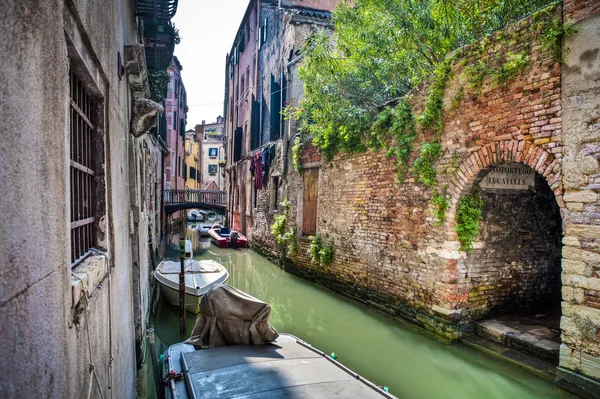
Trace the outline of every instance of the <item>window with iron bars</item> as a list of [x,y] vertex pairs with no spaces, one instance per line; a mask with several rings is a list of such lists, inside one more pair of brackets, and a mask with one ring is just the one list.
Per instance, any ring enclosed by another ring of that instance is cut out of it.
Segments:
[[75,266],[89,255],[96,242],[95,214],[95,181],[96,177],[95,164],[96,149],[94,144],[95,140],[96,129],[94,125],[98,108],[96,103],[86,88],[83,82],[74,71],[70,71],[70,193],[71,207],[70,211],[71,229],[71,265]]

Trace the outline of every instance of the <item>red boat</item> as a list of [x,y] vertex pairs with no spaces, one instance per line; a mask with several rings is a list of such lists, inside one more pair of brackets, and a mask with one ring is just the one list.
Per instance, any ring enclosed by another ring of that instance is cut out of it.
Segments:
[[247,240],[245,236],[241,233],[237,231],[233,231],[226,227],[214,226],[208,230],[212,242],[219,247],[224,248],[230,247],[233,248],[247,248]]

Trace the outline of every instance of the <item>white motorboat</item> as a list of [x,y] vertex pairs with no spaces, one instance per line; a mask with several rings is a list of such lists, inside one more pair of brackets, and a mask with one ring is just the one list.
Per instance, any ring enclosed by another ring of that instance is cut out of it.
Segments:
[[204,221],[206,218],[206,211],[198,210],[195,210],[195,209],[188,212],[188,221]]
[[[185,259],[184,264],[186,310],[194,314],[199,313],[199,304],[202,296],[215,284],[223,283],[228,279],[229,275],[225,267],[218,263],[212,260],[195,260]],[[154,276],[160,285],[161,291],[166,299],[173,305],[179,306],[179,276],[181,268],[180,261],[171,261],[165,260],[160,263],[154,272]]]

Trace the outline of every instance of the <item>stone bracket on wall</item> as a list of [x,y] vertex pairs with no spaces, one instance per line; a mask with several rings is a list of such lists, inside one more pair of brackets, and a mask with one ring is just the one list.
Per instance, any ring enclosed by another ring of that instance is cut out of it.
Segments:
[[134,98],[133,111],[131,126],[131,132],[135,137],[139,137],[147,133],[156,123],[159,114],[164,112],[163,106],[147,98]]
[[124,51],[125,70],[127,71],[127,76],[130,87],[133,93],[134,97],[149,97],[150,93],[145,56],[145,49],[143,45],[138,43],[133,45],[125,46]]
[[134,97],[133,111],[131,123],[131,132],[135,137],[139,137],[147,133],[156,123],[159,114],[164,112],[163,106],[147,98],[150,94],[147,72],[145,53],[145,47],[141,44],[134,44],[125,47],[124,51],[125,67],[127,74],[128,82]]

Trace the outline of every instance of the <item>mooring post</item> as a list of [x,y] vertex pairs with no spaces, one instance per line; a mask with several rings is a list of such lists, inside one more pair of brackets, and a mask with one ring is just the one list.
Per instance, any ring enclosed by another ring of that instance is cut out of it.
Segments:
[[184,334],[186,332],[186,328],[185,311],[186,313],[185,304],[185,272],[184,268],[185,256],[185,240],[180,240],[180,260],[181,268],[179,276],[179,297],[180,319],[180,334]]
[[164,393],[162,387],[158,365],[158,360],[156,350],[154,330],[155,329],[151,328],[146,331],[151,354],[151,359],[154,377],[157,396],[160,399],[164,397]]

